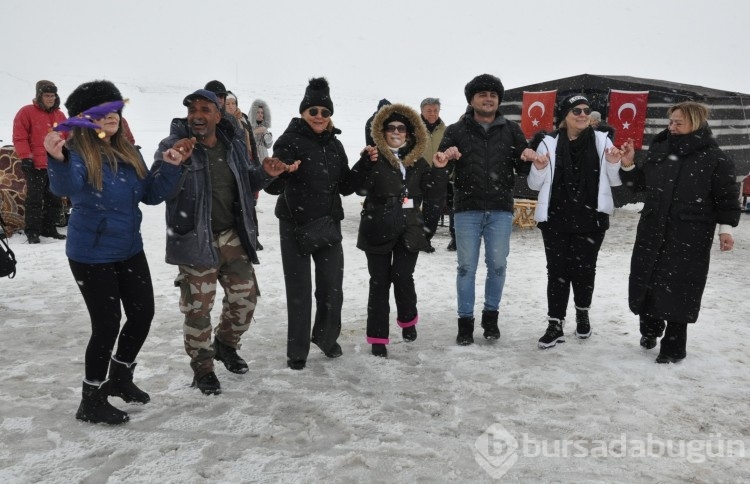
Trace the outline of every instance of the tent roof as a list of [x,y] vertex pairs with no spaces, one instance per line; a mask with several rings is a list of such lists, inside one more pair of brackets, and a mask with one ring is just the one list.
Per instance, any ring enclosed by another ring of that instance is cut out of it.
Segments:
[[658,91],[675,95],[687,96],[692,98],[701,97],[705,98],[728,97],[750,97],[750,94],[740,93],[715,89],[699,86],[652,79],[639,78],[628,76],[582,74],[575,76],[547,81],[506,90],[506,95],[520,94],[524,91],[538,91],[558,89],[558,91],[585,90],[600,87],[604,89],[617,89],[635,91],[641,90]]

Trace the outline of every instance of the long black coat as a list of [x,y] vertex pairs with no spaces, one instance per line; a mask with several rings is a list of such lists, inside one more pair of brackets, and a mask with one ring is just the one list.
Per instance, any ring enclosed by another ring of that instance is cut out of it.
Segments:
[[633,191],[646,191],[646,198],[639,223],[631,263],[629,286],[629,305],[632,312],[668,321],[694,323],[697,319],[708,273],[711,248],[717,223],[737,226],[740,217],[739,198],[733,163],[717,145],[709,128],[705,127],[687,135],[670,135],[667,130],[660,133],[653,140],[645,162],[640,167],[628,172],[621,169],[621,178]]
[[[372,137],[379,154],[378,161],[373,164],[366,152],[352,169],[352,182],[356,192],[365,197],[360,227],[356,246],[367,253],[388,254],[400,240],[412,253],[428,247],[420,207],[428,190],[431,196],[445,196],[448,180],[446,168],[432,168],[421,156],[426,146],[427,132],[418,114],[400,104],[391,104],[383,107],[376,115],[372,123]],[[403,229],[398,237],[385,242],[373,241],[364,229],[364,218],[377,211],[393,209],[395,204],[401,205],[405,190],[407,197],[413,199],[413,208],[403,209]],[[401,160],[405,168],[405,178],[402,177],[398,157],[389,149],[382,130],[382,124],[394,113],[398,113],[408,119],[415,129],[412,138],[400,152]]]
[[350,182],[350,170],[345,150],[336,136],[341,131],[335,128],[317,135],[302,118],[293,118],[285,132],[279,137],[273,147],[273,156],[289,164],[301,159],[299,169],[293,173],[283,174],[267,187],[266,191],[271,194],[279,195],[274,213],[279,219],[292,220],[300,226],[314,219],[330,214],[336,220],[342,220],[344,216],[340,195],[348,195],[354,192]]

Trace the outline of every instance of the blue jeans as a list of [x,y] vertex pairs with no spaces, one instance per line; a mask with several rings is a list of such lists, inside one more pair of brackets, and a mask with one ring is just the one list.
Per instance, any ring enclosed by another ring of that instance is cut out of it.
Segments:
[[461,211],[454,214],[458,264],[456,281],[457,287],[458,317],[473,317],[475,298],[475,280],[479,257],[479,250],[483,239],[485,247],[485,263],[487,267],[485,290],[484,311],[497,311],[501,300],[506,274],[507,257],[509,253],[513,213],[505,211]]

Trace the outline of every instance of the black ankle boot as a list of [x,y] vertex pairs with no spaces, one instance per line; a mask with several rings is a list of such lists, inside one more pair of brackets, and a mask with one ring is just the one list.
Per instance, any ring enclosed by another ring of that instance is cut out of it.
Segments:
[[498,327],[498,319],[499,311],[483,311],[482,314],[481,325],[484,330],[483,336],[487,340],[496,340],[500,338],[500,331]]
[[592,333],[589,317],[589,308],[580,308],[576,306],[576,327],[575,336],[580,339],[586,339],[590,337]]
[[470,345],[474,343],[473,332],[475,319],[472,317],[463,317],[458,319],[458,332],[456,340],[457,344],[463,346]]
[[661,341],[660,352],[656,359],[656,363],[665,364],[678,362],[682,360],[686,357],[686,341],[687,323],[668,322],[664,336]]
[[215,337],[213,345],[215,350],[214,359],[223,362],[227,370],[233,373],[240,374],[246,373],[249,369],[246,361],[239,356],[236,349],[223,343],[216,338]]
[[110,387],[109,395],[119,397],[127,403],[135,402],[144,404],[150,402],[150,396],[145,392],[138,388],[133,382],[133,375],[137,363],[134,362],[129,365],[118,361],[112,358],[110,365],[109,377]]
[[387,348],[385,344],[372,344],[372,353],[374,356],[386,358],[387,356]]
[[640,320],[640,331],[642,336],[640,340],[640,346],[646,349],[651,349],[655,347],[657,343],[657,338],[662,336],[665,326],[663,321],[654,319],[648,317],[642,316]]
[[109,403],[107,399],[110,391],[110,382],[106,381],[100,384],[91,384],[84,381],[82,391],[82,399],[76,414],[76,418],[82,421],[94,423],[103,423],[113,425],[121,424],[127,422],[129,418],[127,413],[116,408]]
[[565,342],[563,327],[564,329],[565,320],[556,318],[548,318],[548,327],[544,335],[538,340],[538,347],[541,349],[547,349],[556,346],[556,344]]

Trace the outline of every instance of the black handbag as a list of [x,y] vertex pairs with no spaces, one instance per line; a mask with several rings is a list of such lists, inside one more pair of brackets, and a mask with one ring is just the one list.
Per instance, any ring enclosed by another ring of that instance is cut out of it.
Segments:
[[0,229],[3,233],[3,237],[0,240],[0,277],[5,277],[14,278],[16,274],[16,260],[14,252],[10,248],[6,240],[4,221],[0,215]]
[[[300,254],[307,256],[322,248],[332,246],[342,241],[343,237],[339,225],[330,214],[300,225],[295,223],[295,238]],[[333,206],[333,200],[332,198],[329,212],[332,212]]]

